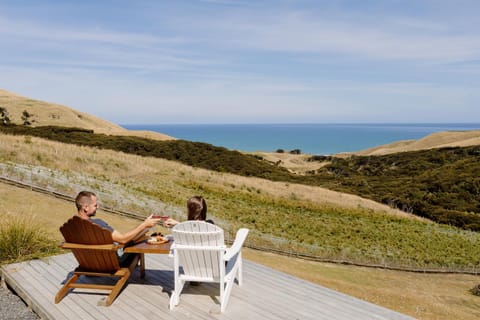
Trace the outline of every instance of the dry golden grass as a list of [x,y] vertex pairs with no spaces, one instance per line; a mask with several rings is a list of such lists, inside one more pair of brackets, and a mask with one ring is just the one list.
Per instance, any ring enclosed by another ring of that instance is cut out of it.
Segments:
[[[0,198],[0,212],[2,215],[29,216],[41,227],[51,234],[55,239],[62,240],[59,228],[66,220],[76,214],[75,202],[71,202],[40,193],[3,183],[0,183],[0,194],[3,194]],[[138,223],[138,221],[120,216],[107,213],[99,209],[98,216],[103,218],[123,232],[127,230],[133,224]]]
[[47,126],[47,125],[83,128],[93,130],[98,133],[102,133],[112,135],[131,135],[153,139],[164,140],[175,139],[170,136],[154,132],[146,131],[134,131],[125,129],[117,125],[88,114],[84,113],[62,105],[32,99],[0,89],[0,106],[6,109],[9,114],[11,122],[17,124],[23,124],[22,118],[22,114],[25,110],[31,115],[30,120],[33,126]]
[[463,147],[475,145],[480,145],[480,130],[473,130],[471,131],[460,131],[442,132],[434,133],[418,140],[413,140],[401,141],[386,145],[376,147],[354,153],[357,155],[382,155],[401,152],[413,151],[445,147]]
[[[323,263],[309,261],[262,252],[244,248],[244,255],[246,259],[259,263],[318,284],[409,315],[419,319],[478,319],[480,315],[480,298],[467,292],[480,282],[478,277],[466,275],[434,275],[393,271]],[[0,214],[27,215],[31,216],[38,225],[45,229],[60,241],[62,236],[58,230],[60,225],[76,213],[74,203],[24,189],[0,183]],[[99,210],[98,217],[103,218],[120,231],[125,231],[140,223],[135,220],[106,213]]]
[[[357,152],[347,152],[337,154],[333,156],[345,158],[354,155],[363,156],[380,155],[437,148],[448,147],[464,147],[476,145],[480,145],[480,130],[473,130],[471,131],[462,131],[440,132],[434,133],[418,140],[410,140],[398,141],[390,144],[378,146]],[[292,172],[303,174],[309,171],[318,169],[327,163],[311,162],[306,160],[312,155],[294,155],[287,153],[277,153],[255,152],[254,154],[260,155],[266,160],[288,169]]]
[[[125,185],[132,184],[140,184],[151,187],[166,195],[173,194],[182,199],[186,199],[190,196],[191,188],[181,188],[187,181],[215,189],[220,188],[226,192],[253,189],[263,194],[268,194],[275,198],[292,198],[308,201],[314,203],[331,205],[346,208],[362,208],[378,212],[416,219],[421,219],[415,216],[379,203],[353,195],[332,191],[324,188],[280,182],[272,182],[265,179],[246,177],[209,171],[204,169],[190,167],[173,161],[138,156],[107,150],[100,150],[61,143],[33,137],[15,136],[0,134],[0,145],[4,160],[14,163],[46,167],[55,171],[66,172],[85,172],[92,176],[107,177],[112,182],[120,182]],[[161,184],[157,185],[160,180]]]
[[324,286],[420,319],[478,319],[480,315],[480,297],[472,295],[469,290],[480,282],[478,276],[460,275],[424,274],[331,264],[308,261],[245,249],[244,254],[245,258]]
[[[117,125],[88,114],[80,112],[66,106],[32,99],[0,89],[0,106],[6,108],[13,123],[22,124],[21,115],[24,110],[32,114],[33,126],[39,126],[50,125],[72,127],[77,127],[94,130],[95,132],[113,135],[128,135],[160,140],[170,140],[175,138],[167,135],[151,131],[127,130]],[[360,155],[378,155],[443,147],[480,145],[480,130],[476,131],[442,132],[432,134],[422,139],[416,140],[401,141],[386,145],[372,148],[354,153],[341,153],[336,156],[343,157],[353,154]],[[256,152],[267,160],[275,163],[280,161],[279,165],[300,174],[317,169],[324,164],[306,161],[309,155],[292,155],[288,153],[280,154],[276,153]]]
[[[472,131],[460,131],[442,132],[434,133],[418,140],[410,140],[398,141],[390,144],[379,146],[356,152],[347,152],[337,154],[333,156],[345,158],[354,155],[364,156],[377,155],[383,155],[395,153],[421,150],[445,147],[463,147],[475,145],[480,145],[480,130],[474,130]],[[254,152],[252,154],[261,156],[266,160],[286,168],[292,172],[300,174],[304,174],[309,171],[316,170],[327,164],[326,162],[321,163],[315,161],[311,162],[306,160],[312,155],[305,154],[295,155],[297,154],[281,153]]]
[[304,174],[309,171],[316,170],[320,168],[326,164],[313,161],[306,161],[312,155],[304,154],[276,153],[258,152],[251,153],[251,154],[260,156],[266,160],[279,166],[284,167],[294,173],[300,174]]

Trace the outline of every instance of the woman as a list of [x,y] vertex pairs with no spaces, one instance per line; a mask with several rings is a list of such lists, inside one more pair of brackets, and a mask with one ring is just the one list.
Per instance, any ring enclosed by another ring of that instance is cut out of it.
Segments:
[[[205,199],[201,196],[194,196],[187,200],[187,220],[196,220],[205,221],[214,224],[214,222],[210,219],[206,219],[207,209],[207,205]],[[174,226],[180,222],[170,218],[164,222],[164,225],[169,228]]]

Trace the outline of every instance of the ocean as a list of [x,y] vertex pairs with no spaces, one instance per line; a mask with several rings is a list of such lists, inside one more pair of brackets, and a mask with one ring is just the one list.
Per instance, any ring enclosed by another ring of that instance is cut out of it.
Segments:
[[181,139],[192,141],[208,143],[217,146],[222,146],[229,149],[250,152],[257,151],[274,152],[281,148],[287,152],[298,148],[303,154],[328,155],[343,152],[353,152],[402,140],[419,139],[435,132],[448,131],[480,130],[480,124],[476,123],[406,124],[392,124],[387,124],[149,124],[142,125],[134,124],[122,124],[121,126],[130,130],[148,130],[163,133]]

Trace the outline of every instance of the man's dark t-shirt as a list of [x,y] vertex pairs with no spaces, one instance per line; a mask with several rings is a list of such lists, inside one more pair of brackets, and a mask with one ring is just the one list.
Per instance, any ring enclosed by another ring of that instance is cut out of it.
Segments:
[[107,222],[103,221],[105,220],[100,219],[96,218],[98,219],[90,219],[90,221],[102,227],[108,229],[112,234],[114,230]]

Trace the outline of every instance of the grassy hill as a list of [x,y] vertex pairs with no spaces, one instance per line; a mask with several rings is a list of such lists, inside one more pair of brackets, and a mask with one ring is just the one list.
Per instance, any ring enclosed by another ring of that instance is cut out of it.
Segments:
[[22,118],[26,112],[28,115],[27,119],[32,127],[47,126],[76,127],[91,130],[97,133],[102,133],[112,135],[128,135],[142,137],[159,140],[171,140],[175,138],[155,132],[127,130],[117,125],[86,113],[78,111],[66,106],[24,97],[20,95],[0,89],[0,107],[6,111],[12,124],[22,125],[26,121]]
[[[18,135],[30,135],[82,146],[113,150],[148,157],[153,157],[176,161],[189,166],[249,177],[255,177],[289,184],[319,186],[364,197],[437,222],[476,231],[480,230],[480,200],[478,196],[480,188],[480,181],[476,174],[480,169],[478,158],[480,147],[438,148],[379,156],[353,156],[345,158],[333,157],[311,157],[310,161],[319,163],[319,169],[310,171],[304,175],[295,174],[257,155],[249,155],[204,143],[176,140],[161,141],[139,137],[98,133],[93,129],[52,126],[10,125],[0,126],[2,132]],[[311,244],[318,242],[315,238],[319,229],[313,228],[307,237],[300,240]],[[273,228],[292,235],[298,232],[295,226],[287,228]],[[255,214],[245,216],[245,220],[255,224],[259,218]],[[317,214],[310,212],[310,208],[305,211],[305,217],[310,216],[314,219]],[[209,191],[219,196],[226,192],[217,189]],[[22,103],[14,103],[14,105],[23,107],[28,99],[21,98]],[[256,203],[260,207],[265,207],[260,211],[267,211],[268,202],[264,204]],[[283,199],[272,204],[280,208],[283,206]],[[228,197],[243,197],[232,193]],[[43,109],[39,101],[38,110]],[[296,201],[294,193],[291,198]],[[260,220],[263,225],[267,222]]]
[[[478,319],[479,301],[467,291],[476,283],[475,276],[459,275],[400,273],[383,269],[358,268],[309,262],[291,258],[297,253],[343,262],[384,266],[478,272],[480,265],[480,234],[446,225],[439,225],[380,203],[363,197],[379,192],[382,185],[394,184],[391,195],[399,196],[397,190],[408,190],[412,182],[406,178],[409,174],[423,177],[424,186],[429,187],[436,176],[443,176],[442,181],[458,176],[452,183],[442,186],[446,194],[455,188],[463,190],[462,180],[476,175],[477,170],[474,154],[470,155],[468,149],[439,149],[437,156],[418,153],[395,154],[390,157],[353,157],[349,159],[323,158],[308,162],[304,154],[291,159],[302,158],[309,167],[309,174],[293,175],[258,155],[240,159],[242,154],[204,144],[191,144],[185,141],[169,142],[168,160],[148,155],[157,145],[146,139],[138,139],[122,134],[114,139],[106,133],[74,123],[64,125],[78,129],[58,128],[37,128],[38,132],[58,132],[50,137],[66,137],[63,143],[32,136],[29,127],[19,126],[24,132],[17,136],[0,132],[0,175],[73,196],[81,189],[96,190],[101,204],[145,215],[161,211],[181,220],[185,217],[185,200],[193,194],[203,194],[209,202],[209,216],[229,234],[242,225],[251,229],[247,244],[288,252],[291,257],[275,257],[247,251],[247,255],[261,262],[327,286],[408,314],[420,319]],[[39,223],[41,227],[47,226],[58,236],[58,225],[74,211],[73,204],[65,205],[26,192],[17,197],[18,192],[0,185],[0,214],[36,216],[46,217],[49,222]],[[131,148],[122,152],[93,145],[74,145],[72,137],[79,136],[84,142],[84,134],[95,143],[103,139]],[[297,180],[277,181],[256,177],[253,168],[264,174],[269,172]],[[134,223],[123,217],[108,216],[112,224],[127,229]],[[244,176],[230,173],[243,168],[250,168]],[[188,155],[202,150],[200,161]],[[350,192],[344,193],[323,188],[318,185]],[[221,160],[223,151],[228,161]],[[406,175],[402,178],[396,175],[402,172]],[[461,161],[471,157],[471,162]],[[361,196],[354,196],[355,189]],[[433,170],[426,174],[425,168]]]
[[177,161],[190,166],[245,176],[251,176],[290,183],[320,186],[365,197],[440,223],[457,226],[469,230],[480,231],[480,178],[475,174],[480,171],[480,146],[468,147],[444,148],[398,153],[381,156],[355,156],[344,158],[317,156],[311,157],[311,162],[318,161],[322,163],[321,168],[306,175],[298,175],[261,158],[208,144],[181,140],[159,141],[145,138],[99,134],[85,129],[46,126],[42,127],[10,125],[0,127],[0,131],[18,135],[31,135],[58,141],[80,145],[120,151],[127,153],[160,158]]
[[98,191],[102,200],[111,206],[145,214],[161,210],[181,220],[184,215],[178,208],[183,208],[188,197],[195,194],[202,194],[208,200],[214,220],[227,231],[247,227],[252,230],[249,240],[256,246],[319,258],[400,267],[467,270],[480,267],[480,234],[466,231],[401,214],[391,214],[389,206],[373,207],[363,203],[369,203],[358,197],[327,193],[343,202],[341,205],[324,200],[326,190],[315,186],[308,186],[290,182],[273,182],[269,180],[197,168],[174,161],[116,151],[56,142],[28,136],[1,135],[2,147],[0,151],[0,162],[3,174],[18,180],[24,180],[72,195],[84,188]]
[[451,147],[463,147],[480,145],[480,130],[473,130],[469,131],[457,131],[439,132],[431,134],[419,140],[410,140],[400,141],[390,144],[376,147],[354,153],[352,154],[365,156],[376,155],[385,155],[395,153],[415,151]]
[[[0,108],[6,109],[13,124],[23,124],[22,115],[25,110],[31,115],[30,120],[32,126],[53,126],[82,128],[92,130],[96,133],[135,136],[160,140],[171,140],[175,138],[161,133],[146,131],[127,130],[117,125],[94,116],[78,111],[66,106],[25,97],[15,93],[0,89]],[[354,153],[347,153],[336,155],[341,157],[353,155],[380,155],[445,147],[462,147],[476,145],[480,145],[480,130],[460,132],[456,131],[435,133],[418,140],[399,141],[391,144],[376,147]],[[274,163],[280,161],[280,165],[295,171],[313,170],[311,161],[309,163],[304,155],[295,155],[260,152],[256,153]]]

